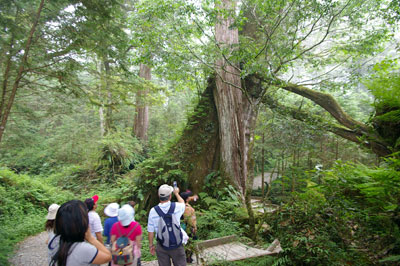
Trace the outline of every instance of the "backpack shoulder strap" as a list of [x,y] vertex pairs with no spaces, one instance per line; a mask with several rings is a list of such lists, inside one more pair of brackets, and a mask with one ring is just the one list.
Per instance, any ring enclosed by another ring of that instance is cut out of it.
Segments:
[[122,233],[120,227],[121,226],[123,225],[119,222],[120,223],[116,224],[117,229],[120,236],[122,236]]
[[165,215],[165,214],[158,205],[156,206],[154,206],[154,208],[157,213],[160,217],[164,217]]
[[170,208],[169,209],[167,213],[169,214],[173,214],[175,210],[175,202],[171,202]]
[[171,202],[170,208],[169,209],[167,213],[164,213],[158,205],[156,206],[154,206],[154,208],[157,213],[160,217],[164,217],[167,214],[173,214],[175,210],[175,202]]
[[140,223],[136,223],[136,224],[127,235],[128,239],[131,234],[132,234],[139,224]]

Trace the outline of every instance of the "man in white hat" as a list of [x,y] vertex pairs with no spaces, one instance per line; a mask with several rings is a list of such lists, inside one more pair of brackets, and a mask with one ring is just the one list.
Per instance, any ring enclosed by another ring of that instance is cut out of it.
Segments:
[[[171,248],[166,248],[164,243],[160,243],[160,239],[159,239],[156,247],[154,244],[154,238],[159,230],[158,226],[160,219],[162,219],[159,213],[163,211],[163,215],[170,213],[173,219],[179,223],[180,220],[185,210],[185,203],[179,194],[179,188],[177,187],[173,188],[173,187],[166,184],[160,186],[158,192],[160,203],[156,206],[151,209],[149,214],[148,221],[148,233],[150,252],[152,255],[157,254],[158,264],[161,266],[171,266],[171,260],[175,266],[186,266],[186,257],[184,248],[181,242],[179,246]],[[173,192],[178,202],[171,202],[172,192]]]
[[118,214],[119,204],[117,203],[109,203],[104,210],[105,215],[106,215],[110,218],[105,219],[104,224],[104,228],[103,235],[106,236],[106,245],[109,245],[111,237],[110,234],[111,229],[114,223],[118,222]]

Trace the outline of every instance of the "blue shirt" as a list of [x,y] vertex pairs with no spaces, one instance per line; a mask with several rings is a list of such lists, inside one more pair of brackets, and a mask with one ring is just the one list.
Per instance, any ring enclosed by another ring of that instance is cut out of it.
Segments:
[[[157,233],[158,229],[158,224],[160,217],[157,213],[153,207],[150,211],[148,219],[148,223],[147,230],[149,232],[153,232]],[[185,210],[185,203],[183,203],[175,202],[175,209],[173,215],[177,220],[178,221],[179,221]],[[159,203],[158,205],[164,213],[167,213],[170,207],[171,203],[169,200],[168,202],[164,203]]]
[[109,217],[111,218],[107,218],[104,222],[104,228],[103,235],[107,237],[106,244],[110,244],[110,238],[111,240],[110,232],[112,227],[114,223],[118,222],[118,217]]

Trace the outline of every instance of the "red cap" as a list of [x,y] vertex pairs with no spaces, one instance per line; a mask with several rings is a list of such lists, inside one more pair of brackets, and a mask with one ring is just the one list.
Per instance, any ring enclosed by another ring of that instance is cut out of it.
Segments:
[[94,195],[92,198],[95,204],[98,200],[99,198],[99,196],[98,195]]

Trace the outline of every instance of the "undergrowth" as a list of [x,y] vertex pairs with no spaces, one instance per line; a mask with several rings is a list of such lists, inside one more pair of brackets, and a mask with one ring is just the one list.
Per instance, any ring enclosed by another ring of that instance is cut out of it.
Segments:
[[[268,242],[278,237],[283,249],[274,265],[390,265],[399,264],[400,244],[399,216],[400,188],[400,161],[395,159],[388,159],[383,167],[372,168],[359,164],[349,164],[338,162],[334,168],[323,172],[323,176],[310,175],[307,188],[302,192],[292,193],[289,201],[284,204],[274,213],[268,216],[266,222],[270,225],[270,229],[265,231],[262,236]],[[317,185],[316,178],[320,178],[321,184]]]
[[26,237],[34,234],[43,231],[48,206],[53,203],[62,203],[73,198],[73,194],[68,192],[61,191],[56,188],[49,185],[45,181],[38,178],[34,178],[27,175],[19,175],[5,168],[0,168],[0,260],[0,265],[8,265],[8,258],[12,255],[15,245]]

